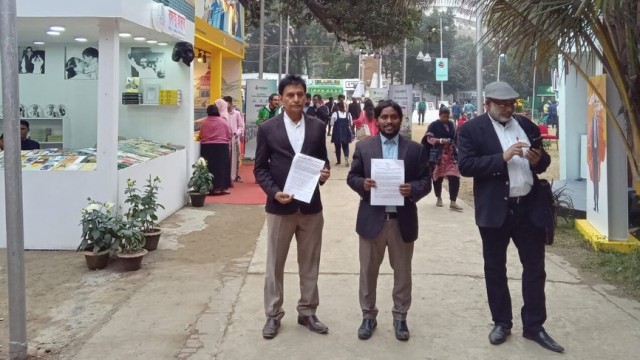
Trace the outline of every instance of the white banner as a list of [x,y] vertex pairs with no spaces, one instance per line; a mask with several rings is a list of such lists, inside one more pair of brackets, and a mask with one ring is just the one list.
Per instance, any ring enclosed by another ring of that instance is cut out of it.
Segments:
[[245,123],[245,157],[251,159],[255,158],[257,127],[256,121],[258,118],[258,110],[268,104],[268,99],[270,95],[277,92],[277,80],[246,79],[246,90],[245,94],[246,98]]
[[413,85],[391,85],[389,88],[388,95],[389,99],[393,100],[401,106],[403,114],[403,120],[400,132],[403,135],[411,139],[413,107]]
[[374,105],[377,105],[378,102],[389,98],[389,90],[386,88],[369,88],[368,90],[369,94],[369,98],[373,101]]

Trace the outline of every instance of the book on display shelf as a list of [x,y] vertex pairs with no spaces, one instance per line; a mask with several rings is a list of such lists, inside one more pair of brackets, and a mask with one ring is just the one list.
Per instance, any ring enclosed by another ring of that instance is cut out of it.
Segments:
[[[70,149],[41,149],[22,151],[21,156],[23,171],[88,171],[95,170],[97,166],[97,149],[93,147],[74,150]],[[184,149],[184,146],[173,144],[164,144],[140,138],[135,138],[131,139],[118,141],[118,169],[122,169],[172,153],[179,149]],[[4,153],[0,151],[0,169],[4,167]]]

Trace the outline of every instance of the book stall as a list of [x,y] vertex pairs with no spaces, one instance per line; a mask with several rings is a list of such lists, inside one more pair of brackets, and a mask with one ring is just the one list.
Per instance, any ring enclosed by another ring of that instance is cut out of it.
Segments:
[[[142,184],[151,176],[161,178],[158,202],[165,207],[158,212],[159,222],[185,205],[189,199],[186,194],[191,164],[195,161],[191,145],[193,141],[193,105],[184,99],[191,98],[193,70],[188,64],[174,60],[171,55],[176,44],[190,46],[194,39],[193,8],[180,10],[193,13],[185,15],[154,0],[129,0],[125,2],[78,2],[69,7],[66,0],[34,0],[17,4],[18,50],[20,60],[19,85],[22,120],[28,120],[30,124],[28,137],[40,143],[40,149],[22,151],[22,189],[25,249],[75,250],[81,235],[81,210],[89,204],[87,198],[103,202],[108,201],[124,207],[125,191],[128,178]],[[6,231],[0,225],[0,248],[6,247]],[[4,218],[8,210],[4,201],[0,201],[0,217]],[[4,179],[4,159],[0,151],[0,176]],[[5,182],[0,180],[0,195],[5,193]]]

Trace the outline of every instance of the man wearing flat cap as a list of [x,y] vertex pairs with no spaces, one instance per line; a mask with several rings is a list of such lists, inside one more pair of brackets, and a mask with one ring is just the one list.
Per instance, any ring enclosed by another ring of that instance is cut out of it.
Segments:
[[521,310],[524,337],[554,352],[563,352],[564,348],[554,341],[546,332],[543,326],[546,319],[545,290],[545,246],[547,233],[539,220],[545,211],[536,200],[540,182],[537,175],[545,171],[550,164],[550,157],[542,147],[542,141],[538,127],[528,118],[514,114],[516,98],[520,95],[506,82],[494,82],[485,87],[485,108],[487,112],[467,122],[458,135],[459,161],[458,165],[461,175],[474,178],[475,218],[482,240],[485,280],[489,305],[494,325],[489,335],[490,343],[496,345],[503,344],[511,333],[513,315],[506,268],[507,248],[511,239],[517,248],[523,268],[522,279],[522,289],[524,304]]

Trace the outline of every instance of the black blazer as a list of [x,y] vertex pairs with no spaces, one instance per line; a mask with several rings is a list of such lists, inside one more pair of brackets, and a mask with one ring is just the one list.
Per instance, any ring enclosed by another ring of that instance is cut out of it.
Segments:
[[[431,181],[426,152],[421,145],[400,135],[398,147],[398,159],[404,160],[405,176],[405,183],[410,183],[412,187],[412,193],[410,197],[405,197],[404,205],[397,207],[399,226],[403,242],[414,242],[418,236],[418,220],[416,202],[428,194],[431,189]],[[370,201],[370,192],[364,190],[364,182],[366,178],[371,178],[371,159],[383,159],[381,136],[379,135],[357,142],[350,171],[347,177],[347,184],[361,196],[357,218],[356,231],[361,237],[371,239],[377,237],[382,229],[384,221],[385,206],[371,206]]]
[[[298,209],[305,214],[312,214],[322,211],[319,188],[317,187],[309,204],[294,199],[293,201],[287,204],[282,204],[275,200],[275,194],[283,190],[295,153],[288,138],[284,122],[284,112],[258,126],[256,155],[255,159],[254,172],[256,180],[267,195],[266,212],[278,215],[287,215],[296,213]],[[305,137],[301,152],[302,153],[325,161],[326,168],[330,168],[326,145],[325,124],[317,118],[303,115],[305,124]]]
[[[498,137],[489,116],[485,113],[467,122],[459,129],[458,140],[458,168],[463,176],[474,177],[473,186],[476,224],[481,227],[499,227],[503,225],[507,214],[509,191],[509,179],[507,165],[503,158],[503,150]],[[541,142],[539,129],[530,119],[515,115],[516,119],[528,137],[530,143]],[[534,180],[534,185],[539,182],[537,175],[544,172],[550,164],[551,159],[541,146],[543,154],[537,165],[531,168]],[[531,214],[537,214],[534,210]]]

